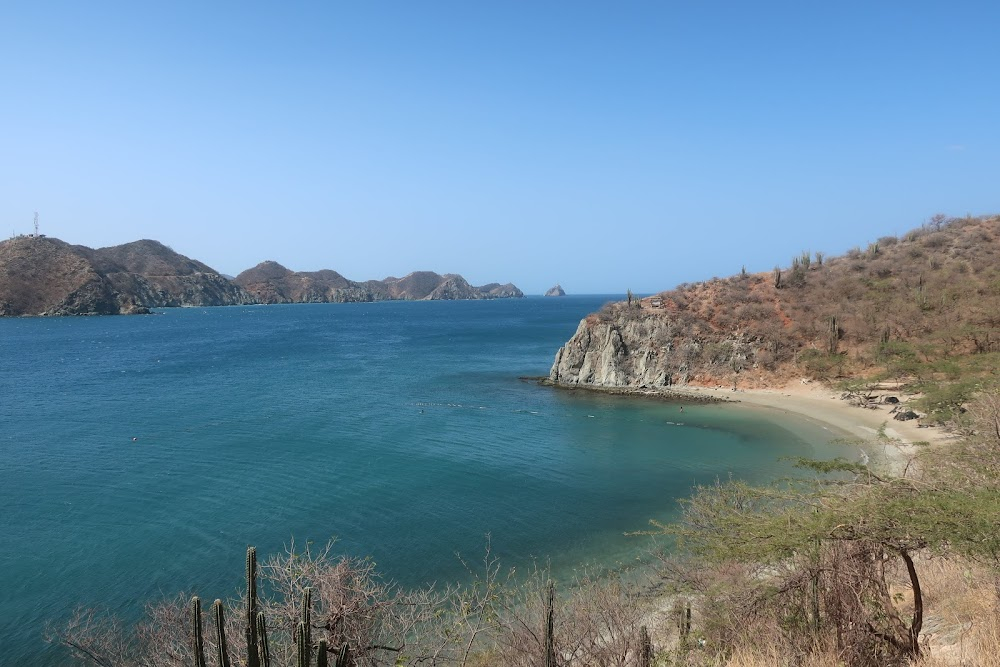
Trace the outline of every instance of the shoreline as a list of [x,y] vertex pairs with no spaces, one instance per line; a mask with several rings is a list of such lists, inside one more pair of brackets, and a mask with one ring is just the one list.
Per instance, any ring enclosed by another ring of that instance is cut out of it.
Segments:
[[[840,392],[816,384],[790,383],[784,386],[765,389],[733,389],[724,387],[677,386],[660,389],[620,387],[596,387],[585,385],[566,386],[551,382],[548,378],[538,378],[539,384],[558,389],[592,391],[613,395],[645,397],[675,402],[722,403],[737,403],[774,412],[779,411],[811,420],[841,432],[850,437],[869,442],[870,446],[861,450],[879,465],[885,465],[892,474],[903,474],[921,447],[927,446],[940,447],[956,440],[957,436],[935,426],[918,426],[920,420],[896,421],[890,413],[892,406],[888,404],[876,404],[869,408],[854,406],[841,399]],[[884,433],[885,439],[878,440],[880,431]]]

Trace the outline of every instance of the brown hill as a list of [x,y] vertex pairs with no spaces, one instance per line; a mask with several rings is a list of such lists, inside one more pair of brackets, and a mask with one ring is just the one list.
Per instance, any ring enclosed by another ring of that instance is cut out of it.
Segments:
[[520,297],[524,294],[511,284],[501,285],[495,283],[481,287],[473,287],[461,276],[454,274],[441,275],[427,271],[418,271],[401,278],[389,277],[382,281],[353,282],[330,270],[311,272],[293,272],[273,261],[266,261],[240,274],[233,280],[262,303],[341,302],[361,302],[393,300],[482,299]]
[[745,274],[681,286],[653,297],[612,304],[582,321],[575,335],[558,353],[549,378],[559,384],[631,387],[652,387],[686,383],[767,386],[799,376],[825,379],[862,376],[920,382],[979,377],[996,369],[1000,350],[1000,217],[949,219],[936,215],[931,222],[900,237],[888,236],[836,258],[804,252],[787,267],[760,274]]
[[92,261],[72,246],[56,239],[29,237],[20,237],[0,242],[0,316],[86,314],[110,314],[139,309],[136,304],[120,297],[106,278],[96,271]]
[[207,266],[177,253],[156,241],[144,240],[109,248],[95,249],[67,244],[57,239],[42,237],[20,237],[0,242],[0,316],[35,315],[111,314],[144,312],[153,307],[230,305],[253,302],[251,297]]

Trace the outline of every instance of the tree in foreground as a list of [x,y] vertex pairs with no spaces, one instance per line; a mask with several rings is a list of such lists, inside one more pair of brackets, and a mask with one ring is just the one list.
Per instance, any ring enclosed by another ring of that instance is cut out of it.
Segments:
[[769,626],[799,656],[830,649],[847,665],[901,665],[923,656],[922,634],[925,610],[920,568],[927,558],[960,555],[996,568],[1000,554],[1000,536],[995,525],[1000,509],[1000,399],[996,393],[983,395],[969,407],[976,419],[975,435],[949,451],[928,451],[903,477],[882,477],[866,465],[840,460],[829,462],[800,461],[817,478],[757,488],[734,480],[698,488],[686,504],[682,522],[656,527],[675,538],[680,555],[668,560],[668,570],[678,584],[697,594],[701,604],[702,627],[718,653],[725,653],[748,639],[740,635],[748,629]]

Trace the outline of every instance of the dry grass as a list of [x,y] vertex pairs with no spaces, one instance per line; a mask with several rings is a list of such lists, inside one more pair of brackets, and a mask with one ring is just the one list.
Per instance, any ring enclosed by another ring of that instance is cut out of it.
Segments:
[[835,652],[827,650],[810,654],[800,661],[792,658],[778,647],[773,645],[763,646],[745,646],[737,649],[725,664],[726,667],[841,667],[843,664]]
[[922,664],[926,667],[954,667],[959,666],[1000,667],[1000,608],[997,595],[999,582],[996,575],[980,566],[958,559],[937,559],[921,562],[921,568],[926,593],[925,602],[928,614],[925,624],[925,641],[928,649],[926,658]]
[[[998,600],[1000,581],[995,573],[984,567],[959,558],[922,558],[917,564],[920,570],[926,613],[922,642],[924,657],[918,664],[922,667],[1000,667],[1000,606]],[[781,632],[766,624],[748,630],[727,660],[712,661],[708,656],[699,664],[732,667],[842,667],[845,663],[835,650],[821,647],[804,655],[797,655],[788,645]],[[894,581],[893,593],[909,598],[909,591],[902,575]]]

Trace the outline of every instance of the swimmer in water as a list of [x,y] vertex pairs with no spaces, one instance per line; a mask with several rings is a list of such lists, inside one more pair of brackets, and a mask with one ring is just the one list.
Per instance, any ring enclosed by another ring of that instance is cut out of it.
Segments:
[[136,437],[132,437],[132,441],[135,442],[139,441],[138,440],[138,438]]

